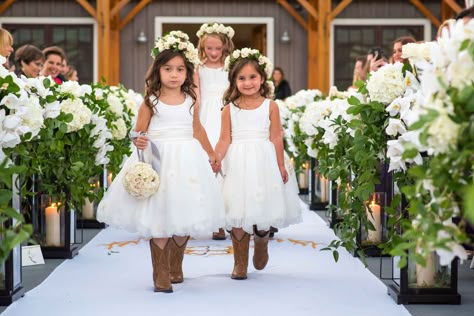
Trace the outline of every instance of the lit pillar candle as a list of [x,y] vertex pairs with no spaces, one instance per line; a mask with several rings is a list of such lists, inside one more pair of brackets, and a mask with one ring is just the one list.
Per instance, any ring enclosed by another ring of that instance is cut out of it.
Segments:
[[112,172],[109,172],[107,176],[107,185],[109,188],[112,182]]
[[434,252],[429,254],[429,255],[426,259],[426,265],[425,267],[419,264],[416,264],[416,275],[417,285],[421,287],[426,287],[435,285],[436,282],[435,277],[436,273],[435,262],[435,254]]
[[376,243],[380,243],[381,241],[381,237],[382,233],[381,228],[381,209],[380,205],[376,204],[373,200],[369,206],[372,212],[371,214],[368,210],[367,215],[369,220],[373,225],[375,229],[376,230],[368,230],[368,240],[371,242]]
[[328,200],[328,194],[327,190],[328,190],[327,186],[328,180],[324,177],[321,176],[320,178],[321,194],[321,202],[327,202]]
[[46,227],[46,246],[60,246],[60,215],[56,203],[54,203],[45,209]]
[[82,207],[82,218],[85,219],[93,219],[94,217],[94,206],[93,202],[90,201],[89,198],[85,198],[85,203]]

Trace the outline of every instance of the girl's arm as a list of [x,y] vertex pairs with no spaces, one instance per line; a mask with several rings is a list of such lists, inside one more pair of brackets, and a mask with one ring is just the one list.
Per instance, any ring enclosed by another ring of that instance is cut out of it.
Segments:
[[194,106],[193,117],[193,137],[197,139],[201,144],[201,145],[208,155],[210,160],[211,164],[214,164],[216,159],[214,151],[211,145],[206,132],[202,125],[200,121],[199,114],[200,108],[199,110],[200,105],[197,101]]
[[199,103],[201,102],[200,87],[199,69],[199,65],[195,70],[193,74],[193,81],[196,87],[194,88],[195,94],[196,92],[197,99],[199,102]]
[[[144,103],[146,102],[142,102],[139,109],[135,129],[136,132],[147,132],[148,128],[152,115],[152,110]],[[135,146],[139,149],[142,150],[146,148],[148,144],[148,137],[145,135],[139,135],[134,141]]]
[[288,180],[288,174],[285,167],[284,161],[283,148],[282,129],[278,105],[274,101],[270,101],[270,141],[274,144],[276,152],[278,165],[282,176],[283,181],[285,184]]
[[231,142],[231,129],[230,108],[228,104],[223,107],[221,118],[221,131],[219,140],[216,146],[215,151],[217,156],[217,160],[219,164],[225,156],[229,146]]

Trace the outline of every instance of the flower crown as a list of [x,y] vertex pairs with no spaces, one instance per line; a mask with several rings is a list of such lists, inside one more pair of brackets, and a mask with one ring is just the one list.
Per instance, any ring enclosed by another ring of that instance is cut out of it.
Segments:
[[257,49],[244,48],[240,50],[234,50],[232,54],[226,57],[224,64],[224,68],[226,71],[230,71],[238,59],[244,59],[242,58],[252,59],[257,61],[260,67],[266,74],[267,78],[271,78],[273,69],[273,65],[269,59],[258,51]]
[[226,35],[231,40],[235,33],[233,28],[229,26],[227,26],[227,27],[222,24],[216,23],[204,23],[196,34],[200,39],[204,34],[220,33]]
[[189,36],[185,33],[181,31],[172,31],[161,38],[159,38],[155,41],[155,45],[151,52],[151,56],[155,59],[159,54],[165,50],[169,50],[178,51],[184,53],[186,59],[195,65],[199,65],[200,61],[198,57],[198,51],[190,41],[189,43]]

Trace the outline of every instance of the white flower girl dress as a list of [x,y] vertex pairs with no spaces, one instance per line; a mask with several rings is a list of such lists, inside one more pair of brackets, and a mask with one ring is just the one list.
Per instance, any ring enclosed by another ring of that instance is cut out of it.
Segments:
[[[161,160],[160,177],[160,186],[157,193],[146,199],[142,200],[137,199],[128,194],[122,183],[124,172],[128,166],[139,160],[136,151],[129,157],[124,166],[107,191],[98,208],[97,219],[110,225],[118,227],[145,237],[162,238],[174,235],[183,236],[207,236],[224,224],[224,206],[216,178],[209,164],[207,156],[198,140],[193,137],[192,99],[187,95],[185,102],[179,105],[168,105],[159,101],[152,116],[147,133],[149,138],[158,148]],[[149,145],[145,151],[146,162],[151,160],[151,150]]]
[[223,106],[223,97],[225,90],[229,87],[228,76],[228,72],[223,70],[223,68],[211,68],[201,65],[198,70],[199,72],[199,76],[201,99],[200,117],[202,124],[205,129],[212,146],[215,146],[219,140],[221,128],[221,110]]
[[226,212],[226,230],[235,227],[240,227],[248,233],[253,234],[253,225],[257,225],[257,230],[267,230],[271,227],[282,228],[301,221],[301,208],[293,177],[287,184],[283,184],[277,161],[275,146],[269,139],[270,121],[269,114],[270,100],[266,99],[258,108],[250,110],[241,109],[232,104],[230,106],[232,141],[224,159],[225,170],[225,177],[223,190]]

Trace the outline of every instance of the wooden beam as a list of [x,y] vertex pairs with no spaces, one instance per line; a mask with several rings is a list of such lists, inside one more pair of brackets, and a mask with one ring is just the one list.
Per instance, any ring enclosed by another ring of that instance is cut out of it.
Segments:
[[129,13],[121,22],[119,26],[119,30],[121,30],[138,14],[145,6],[151,2],[151,0],[141,0]]
[[285,0],[277,0],[277,2],[294,18],[307,32],[308,30],[308,24],[304,18]]
[[102,22],[98,20],[97,12],[96,11],[87,0],[76,0],[76,2],[80,5],[95,19],[100,23]]
[[0,7],[0,16],[5,11],[12,5],[15,0],[7,0],[1,4]]
[[318,19],[318,13],[314,6],[308,1],[306,0],[297,0],[298,3],[305,8],[308,13],[315,19]]
[[430,10],[425,7],[419,0],[410,0],[410,1],[424,16],[430,20],[432,24],[433,24],[438,28],[440,27],[441,23],[430,11]]
[[456,14],[460,12],[461,10],[462,12],[462,8],[453,0],[443,0],[443,2],[447,4]]
[[129,0],[120,0],[119,2],[114,5],[111,11],[111,16],[113,17],[117,15],[123,7],[129,3],[131,1]]
[[343,0],[343,1],[339,3],[335,9],[329,14],[328,19],[330,21],[331,21],[337,17],[350,3],[351,5],[352,0]]

